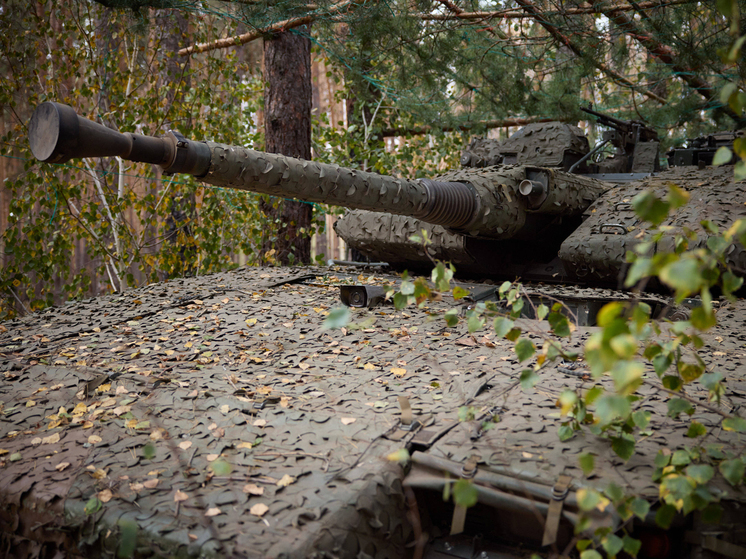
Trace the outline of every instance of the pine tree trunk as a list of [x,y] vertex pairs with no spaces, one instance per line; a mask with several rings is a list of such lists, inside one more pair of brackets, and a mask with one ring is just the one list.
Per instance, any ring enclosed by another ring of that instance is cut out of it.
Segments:
[[[265,40],[264,60],[266,88],[265,93],[265,129],[266,151],[304,159],[311,159],[311,108],[312,100],[310,40],[296,33],[286,31]],[[310,230],[312,215],[312,205],[303,202],[273,199],[271,204],[263,204],[263,209],[268,216],[277,222],[277,233],[275,243],[265,241],[261,251],[265,254],[274,248],[276,260],[282,264],[310,262]]]

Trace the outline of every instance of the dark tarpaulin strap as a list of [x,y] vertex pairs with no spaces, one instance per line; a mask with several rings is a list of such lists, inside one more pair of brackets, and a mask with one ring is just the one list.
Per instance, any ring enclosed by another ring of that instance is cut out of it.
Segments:
[[542,546],[547,546],[555,543],[557,538],[557,534],[561,517],[564,500],[568,493],[572,478],[566,475],[560,475],[557,482],[554,486],[552,492],[552,499],[549,504],[543,537]]
[[390,440],[397,441],[403,439],[409,435],[418,431],[422,425],[414,416],[408,397],[403,396],[399,396],[398,399],[401,411],[399,428],[393,433],[385,437]]

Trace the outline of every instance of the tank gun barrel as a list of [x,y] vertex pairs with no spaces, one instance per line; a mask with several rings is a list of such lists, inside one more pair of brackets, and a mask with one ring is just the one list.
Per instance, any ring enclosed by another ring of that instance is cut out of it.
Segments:
[[598,181],[549,169],[513,166],[451,172],[437,180],[425,179],[409,180],[272,154],[219,143],[188,140],[173,130],[161,138],[118,132],[79,116],[68,106],[47,101],[36,108],[29,125],[29,138],[33,155],[43,162],[62,163],[74,158],[118,156],[124,159],[161,165],[165,173],[187,173],[207,184],[307,201],[414,217],[431,224],[444,226],[451,231],[477,237],[499,239],[537,236],[560,215],[578,215],[608,187]]
[[466,225],[476,212],[478,201],[475,191],[464,183],[428,180],[409,180],[251,150],[238,146],[188,140],[173,131],[161,138],[129,133],[121,133],[77,115],[72,107],[47,101],[36,108],[29,126],[29,139],[34,156],[44,162],[63,163],[75,158],[117,156],[127,160],[160,165],[166,173],[186,173],[212,185],[241,189],[264,194],[295,197],[301,200],[413,216],[428,222],[454,228]]

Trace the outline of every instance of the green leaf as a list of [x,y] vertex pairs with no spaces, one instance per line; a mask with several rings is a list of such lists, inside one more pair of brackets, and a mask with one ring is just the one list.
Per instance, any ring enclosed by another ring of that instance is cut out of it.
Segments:
[[699,330],[705,331],[716,325],[717,321],[715,315],[712,311],[708,312],[703,307],[697,307],[691,311],[690,321],[692,325]]
[[641,219],[648,221],[656,225],[660,224],[667,217],[669,209],[669,205],[659,199],[652,193],[648,191],[644,191],[633,198],[632,205],[635,212]]
[[701,517],[704,522],[710,524],[720,524],[723,510],[719,504],[715,503],[709,503],[701,512]]
[[698,262],[692,258],[684,258],[672,262],[662,267],[659,273],[659,277],[663,282],[677,291],[677,295],[687,296],[699,291],[703,283],[703,276]]
[[96,496],[92,496],[86,503],[84,507],[84,511],[86,515],[90,515],[95,513],[99,511],[103,507],[103,503]]
[[130,559],[134,556],[136,548],[138,527],[137,523],[131,519],[121,518],[118,522],[120,533],[119,544],[117,550],[117,559]]
[[505,337],[508,332],[513,328],[514,322],[508,318],[499,316],[494,319],[494,328],[495,334],[499,337]]
[[459,286],[454,286],[452,292],[454,300],[459,300],[471,294],[469,291]]
[[619,457],[626,461],[634,454],[635,446],[635,438],[627,434],[623,434],[618,437],[610,437],[612,449]]
[[665,375],[661,380],[664,387],[669,390],[674,391],[679,391],[683,385],[682,380],[677,376],[669,375]]
[[744,278],[734,275],[730,270],[726,270],[722,276],[722,283],[723,289],[726,295],[730,294],[740,289],[744,282]]
[[533,369],[526,369],[521,372],[520,378],[520,382],[522,389],[526,392],[530,392],[538,382],[540,378]]
[[512,341],[516,341],[519,337],[522,332],[521,328],[515,327],[514,327],[504,336],[506,340]]
[[581,510],[587,512],[592,510],[602,503],[602,495],[596,490],[592,488],[579,488],[576,493],[578,504]]
[[738,417],[731,417],[723,420],[722,423],[722,427],[727,431],[735,431],[741,433],[746,433],[746,419]]
[[[712,165],[715,166],[719,166],[724,164],[728,164],[733,156],[732,151],[727,147],[724,146],[719,148],[714,155]],[[728,85],[733,85],[732,83]]]
[[564,442],[572,438],[575,434],[574,430],[571,425],[566,424],[562,424],[558,430],[558,434],[560,441]]
[[538,320],[543,320],[547,315],[549,311],[548,307],[547,307],[543,304],[539,304],[536,310],[536,316]]
[[584,453],[579,456],[579,463],[582,470],[585,476],[589,476],[593,472],[595,465],[595,456],[590,453]]
[[623,546],[623,539],[613,534],[611,534],[602,540],[602,545],[605,550],[609,556],[615,556],[622,550]]
[[471,480],[464,479],[460,479],[454,483],[452,490],[454,503],[459,506],[467,508],[474,506],[478,501],[478,492]]
[[143,458],[147,460],[151,460],[155,457],[156,453],[156,448],[154,442],[148,442],[143,446],[142,453]]
[[652,361],[656,374],[659,378],[666,372],[673,362],[672,357],[669,355],[659,353],[652,358]]
[[689,383],[692,382],[701,376],[704,371],[704,366],[698,364],[679,362],[678,369],[680,375],[685,383]]
[[680,398],[671,398],[667,403],[669,417],[678,418],[681,413],[685,413],[688,415],[692,415],[694,411],[693,405],[687,401]]
[[651,412],[639,410],[632,413],[632,418],[634,423],[639,429],[644,430],[648,426],[651,414]]
[[644,521],[650,509],[650,503],[646,500],[640,497],[635,497],[630,504],[630,510],[642,521]]
[[676,508],[669,504],[665,504],[660,507],[656,513],[655,520],[657,525],[664,529],[668,529],[671,525],[676,514]]
[[641,384],[644,371],[644,367],[641,363],[634,361],[620,361],[615,364],[611,374],[614,381],[617,392],[625,396],[633,393]]
[[707,432],[707,430],[704,425],[695,421],[692,421],[688,429],[686,436],[690,438],[695,438],[700,436],[704,436]]
[[454,327],[458,324],[459,320],[458,311],[457,309],[451,309],[444,314],[445,323],[449,327]]
[[719,471],[730,484],[736,486],[742,481],[744,474],[744,463],[739,457],[734,459],[722,461],[719,465]]
[[604,491],[604,493],[612,502],[617,503],[624,499],[624,493],[621,487],[611,481]]
[[705,464],[691,464],[686,469],[686,474],[700,484],[705,484],[713,478],[715,472],[712,466]]
[[468,317],[467,324],[469,333],[473,333],[482,329],[485,323],[485,320],[479,316],[475,313],[476,314],[472,314]]
[[534,343],[527,338],[520,338],[515,344],[514,349],[519,361],[522,362],[528,359],[534,355],[536,349]]
[[322,325],[322,329],[338,329],[347,325],[350,320],[350,310],[346,307],[338,307],[331,310],[325,319]]
[[630,404],[627,398],[623,396],[607,394],[598,399],[596,406],[596,412],[603,424],[608,424],[617,419],[624,419],[630,414]]
[[637,341],[631,334],[621,334],[612,338],[609,343],[614,352],[622,359],[629,359],[636,354],[638,346]]
[[603,559],[601,554],[598,552],[594,550],[584,550],[580,555],[580,559]]
[[691,461],[690,453],[685,450],[676,450],[673,454],[671,458],[671,464],[675,466],[680,466],[689,464]]
[[557,312],[553,312],[548,315],[547,319],[554,334],[561,337],[568,337],[571,333],[569,322],[565,316]]
[[222,458],[218,458],[209,464],[209,467],[213,472],[216,476],[227,476],[231,473],[232,469],[231,465],[226,460]]

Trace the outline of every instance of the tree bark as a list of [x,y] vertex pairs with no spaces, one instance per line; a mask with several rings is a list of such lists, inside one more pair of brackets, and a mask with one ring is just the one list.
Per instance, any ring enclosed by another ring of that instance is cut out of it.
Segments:
[[[299,34],[287,31],[265,39],[264,64],[265,68],[265,131],[266,151],[303,159],[311,160],[311,108],[312,100],[310,39]],[[310,231],[312,216],[312,205],[299,201],[273,199],[271,203],[263,203],[263,211],[277,223],[277,233],[273,243],[268,239],[263,244],[262,251],[265,256],[274,247],[276,260],[283,264],[310,262]]]

